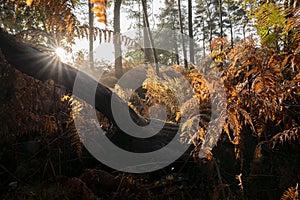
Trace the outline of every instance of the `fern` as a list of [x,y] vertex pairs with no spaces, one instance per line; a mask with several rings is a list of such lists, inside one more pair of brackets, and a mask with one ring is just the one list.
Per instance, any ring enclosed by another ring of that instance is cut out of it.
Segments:
[[298,182],[295,187],[291,187],[289,188],[285,191],[284,192],[284,193],[281,198],[281,200],[297,200],[299,199],[299,195]]
[[278,143],[283,144],[287,142],[291,143],[293,141],[300,143],[300,127],[294,127],[296,128],[292,128],[279,133],[272,137],[268,142],[271,146],[273,150]]
[[92,11],[96,13],[95,14],[98,18],[98,22],[103,23],[106,25],[107,24],[106,15],[107,0],[89,0],[91,4],[95,4],[97,6],[93,7]]
[[[19,39],[25,40],[39,49],[44,50],[51,53],[55,46],[65,46],[63,47],[71,52],[70,44],[73,44],[75,37],[85,38],[89,38],[89,31],[93,31],[94,40],[99,39],[100,43],[105,42],[111,42],[115,34],[112,30],[96,28],[91,29],[86,25],[80,26],[76,16],[73,12],[76,4],[72,1],[68,0],[61,0],[57,1],[53,0],[49,1],[43,0],[27,0],[25,6],[23,0],[12,1],[4,0],[3,4],[14,7],[17,16],[21,13],[17,10],[21,10],[22,15],[17,18],[26,21],[19,24],[26,24],[26,27],[22,28],[20,32],[16,32]],[[98,20],[106,24],[106,1],[98,0],[91,0],[91,3],[96,4],[94,11],[99,18]],[[142,50],[142,48],[133,40],[126,36],[121,35],[121,42],[126,46],[134,47]],[[30,16],[36,15],[36,22],[31,22]]]

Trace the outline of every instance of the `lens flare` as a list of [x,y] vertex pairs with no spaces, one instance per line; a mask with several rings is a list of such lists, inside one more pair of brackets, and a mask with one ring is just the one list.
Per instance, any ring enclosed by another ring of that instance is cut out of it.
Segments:
[[55,51],[56,56],[58,56],[62,62],[66,62],[68,60],[67,56],[67,52],[62,48],[61,47],[57,47]]

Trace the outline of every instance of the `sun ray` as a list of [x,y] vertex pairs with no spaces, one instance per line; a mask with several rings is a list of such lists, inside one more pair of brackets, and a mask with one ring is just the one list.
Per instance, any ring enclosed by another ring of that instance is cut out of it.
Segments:
[[60,47],[58,47],[55,49],[55,53],[58,58],[63,62],[67,62],[68,60],[68,56],[66,50]]

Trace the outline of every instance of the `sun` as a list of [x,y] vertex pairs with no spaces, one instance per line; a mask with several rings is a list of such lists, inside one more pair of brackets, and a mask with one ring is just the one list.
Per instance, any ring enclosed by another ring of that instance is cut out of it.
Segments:
[[58,56],[62,62],[67,62],[68,60],[68,58],[66,50],[62,49],[64,48],[58,47],[55,49],[55,53],[57,57]]

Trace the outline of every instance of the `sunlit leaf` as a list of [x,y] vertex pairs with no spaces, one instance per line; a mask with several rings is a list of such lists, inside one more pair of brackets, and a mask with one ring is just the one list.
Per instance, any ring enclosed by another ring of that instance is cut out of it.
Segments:
[[26,4],[27,6],[31,6],[33,2],[33,0],[26,0]]

